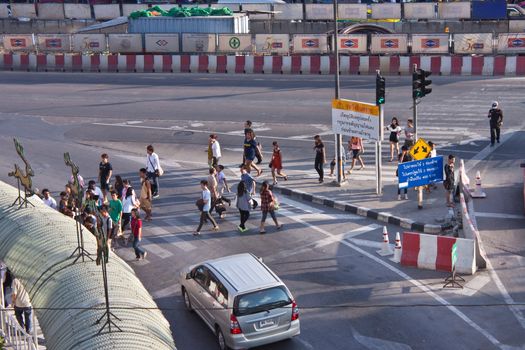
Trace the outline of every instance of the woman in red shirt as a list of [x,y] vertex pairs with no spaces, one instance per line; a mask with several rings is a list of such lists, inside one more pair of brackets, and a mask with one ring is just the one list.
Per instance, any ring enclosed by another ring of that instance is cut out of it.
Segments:
[[132,218],[131,221],[131,230],[134,238],[133,243],[133,247],[135,251],[136,260],[143,260],[147,257],[147,252],[143,248],[139,246],[140,242],[142,239],[142,221],[139,214],[138,209],[134,208],[131,213]]
[[264,226],[267,215],[269,213],[273,220],[277,228],[277,229],[281,229],[282,225],[278,223],[275,213],[275,199],[271,191],[270,191],[268,182],[264,181],[261,187],[260,193],[261,199],[261,206],[262,216],[260,225],[260,229],[259,233],[262,234],[266,233]]
[[280,149],[278,144],[277,141],[273,141],[273,151],[272,158],[270,164],[272,175],[273,181],[273,185],[277,184],[276,174],[283,178],[286,182],[287,180],[287,176],[286,174],[282,172],[282,158]]

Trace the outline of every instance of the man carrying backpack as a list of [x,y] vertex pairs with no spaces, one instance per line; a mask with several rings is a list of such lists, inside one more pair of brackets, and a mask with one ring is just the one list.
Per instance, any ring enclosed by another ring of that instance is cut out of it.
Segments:
[[491,146],[494,146],[496,140],[500,144],[500,129],[502,124],[503,116],[502,112],[497,101],[492,102],[492,108],[489,110],[488,117],[490,121]]

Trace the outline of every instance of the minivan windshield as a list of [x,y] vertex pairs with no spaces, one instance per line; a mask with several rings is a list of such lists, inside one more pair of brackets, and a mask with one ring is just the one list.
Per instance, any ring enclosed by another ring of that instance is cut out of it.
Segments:
[[234,314],[237,316],[242,316],[285,306],[293,303],[283,286],[279,286],[271,288],[248,293],[237,296],[234,302]]

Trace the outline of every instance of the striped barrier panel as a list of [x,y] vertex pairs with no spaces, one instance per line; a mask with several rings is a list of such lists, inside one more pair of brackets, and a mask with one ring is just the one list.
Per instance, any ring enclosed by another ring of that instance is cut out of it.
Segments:
[[[11,53],[0,55],[0,69],[20,71],[69,71],[104,72],[148,72],[201,73],[268,74],[298,74],[327,75],[336,73],[334,56],[318,55],[268,56],[191,55],[115,54],[110,55],[48,54]],[[376,56],[340,56],[340,71],[342,75],[355,74],[374,74],[379,68],[384,75],[411,75],[413,64],[417,64],[420,68],[431,71],[434,75],[470,75],[491,76],[496,75],[519,76],[525,75],[525,56]]]
[[456,272],[472,275],[477,271],[476,261],[475,242],[471,239],[466,239],[409,232],[404,232],[402,239],[402,249],[401,264],[405,266],[409,266],[426,269],[452,272],[452,258],[451,254],[452,246],[457,243],[457,255]]

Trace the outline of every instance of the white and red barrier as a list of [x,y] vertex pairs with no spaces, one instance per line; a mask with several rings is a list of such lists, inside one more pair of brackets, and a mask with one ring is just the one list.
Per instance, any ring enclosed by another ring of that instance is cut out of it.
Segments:
[[[335,61],[331,55],[260,56],[196,55],[160,55],[146,54],[104,55],[98,54],[90,55],[12,53],[0,55],[0,69],[8,70],[43,71],[157,72],[191,73],[303,74],[326,75],[335,73]],[[525,75],[525,56],[361,56],[340,56],[340,74],[374,74],[378,68],[384,75],[402,75],[411,74],[413,63],[437,75]]]
[[451,257],[452,246],[457,242],[457,253],[456,272],[466,274],[474,274],[477,270],[476,261],[475,242],[471,239],[465,239],[443,236],[439,236],[408,232],[403,232],[402,247],[401,264],[405,266],[411,266],[424,269],[436,270],[452,272],[452,255]]

